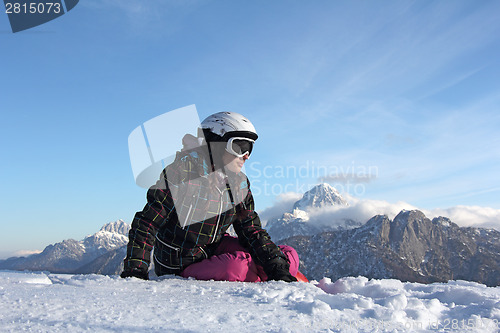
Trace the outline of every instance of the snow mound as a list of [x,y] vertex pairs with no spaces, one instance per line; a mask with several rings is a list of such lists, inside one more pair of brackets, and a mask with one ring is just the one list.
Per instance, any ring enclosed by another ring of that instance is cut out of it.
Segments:
[[493,288],[475,283],[459,281],[426,285],[389,280],[369,280],[363,277],[341,279],[333,282],[327,278],[309,283],[287,283],[281,282],[251,283],[200,281],[171,276],[149,281],[134,279],[122,279],[116,276],[86,275],[73,275],[0,271],[0,327],[5,331],[79,332],[84,331],[107,332],[160,332],[230,332],[354,332],[433,331],[497,332],[500,319],[500,288]]
[[21,273],[4,271],[6,272],[0,272],[0,290],[2,290],[5,285],[17,285],[19,286],[25,284],[33,284],[48,285],[52,284],[52,282],[45,273],[39,272],[29,272]]

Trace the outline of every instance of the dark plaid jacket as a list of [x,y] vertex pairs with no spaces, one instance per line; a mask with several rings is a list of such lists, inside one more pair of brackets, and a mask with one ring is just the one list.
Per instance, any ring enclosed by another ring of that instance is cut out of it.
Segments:
[[233,225],[241,244],[249,250],[253,258],[266,269],[266,264],[271,261],[282,261],[282,265],[289,266],[286,258],[271,240],[268,234],[261,226],[260,220],[254,209],[254,203],[248,179],[243,174],[237,175],[233,174],[230,179],[220,172],[212,172],[203,151],[192,150],[187,152],[177,153],[176,160],[163,171],[159,181],[147,191],[147,203],[142,211],[137,212],[132,222],[124,265],[124,270],[138,270],[143,273],[147,272],[151,261],[151,253],[154,246],[153,257],[155,265],[155,271],[158,276],[166,274],[178,274],[189,265],[211,256],[229,227]]

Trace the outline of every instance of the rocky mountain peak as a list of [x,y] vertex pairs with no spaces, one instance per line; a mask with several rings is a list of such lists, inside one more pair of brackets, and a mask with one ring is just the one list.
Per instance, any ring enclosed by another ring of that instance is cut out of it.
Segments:
[[104,231],[122,235],[127,236],[130,228],[130,225],[122,220],[123,219],[119,219],[119,220],[105,224],[100,230],[100,231]]
[[435,218],[431,221],[435,224],[440,225],[444,227],[451,227],[458,228],[458,225],[452,222],[449,218],[441,216]]
[[345,206],[349,205],[335,188],[330,185],[326,183],[321,184],[317,185],[305,193],[301,199],[294,204],[293,208],[298,209],[305,210],[310,207],[321,207],[338,205]]
[[417,221],[422,221],[428,218],[424,215],[424,213],[418,210],[402,210],[398,215],[394,218],[393,222],[399,224],[406,224],[410,222]]
[[349,205],[335,188],[326,183],[315,186],[304,194],[302,198],[295,203],[291,212],[285,212],[282,217],[269,220],[266,227],[273,240],[278,240],[294,236],[303,235],[313,235],[323,231],[340,228],[351,229],[360,226],[360,222],[346,219],[341,221],[333,221],[336,223],[321,225],[310,222],[310,208],[321,208],[335,206],[347,207]]
[[117,221],[108,223],[103,226],[97,233],[87,236],[82,242],[82,243],[88,251],[103,250],[110,250],[117,247],[121,246],[127,243],[128,239],[128,233],[130,226],[122,220],[117,220]]

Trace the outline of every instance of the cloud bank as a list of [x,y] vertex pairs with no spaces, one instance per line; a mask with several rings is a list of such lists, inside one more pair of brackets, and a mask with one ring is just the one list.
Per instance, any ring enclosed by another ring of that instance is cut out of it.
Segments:
[[371,218],[376,215],[386,215],[393,219],[400,211],[405,209],[407,210],[418,209],[418,208],[402,201],[394,203],[390,203],[386,201],[376,200],[361,200],[344,194],[345,199],[349,203],[349,207],[333,206],[318,208],[313,208],[308,211],[311,223],[317,224],[321,226],[328,226],[333,227],[338,224],[343,224],[343,220],[351,220],[363,223],[367,222]]
[[421,210],[430,218],[440,216],[444,216],[450,218],[451,221],[462,227],[471,227],[492,228],[500,231],[500,209],[495,209],[490,207],[472,206],[456,206],[443,209],[440,208],[431,210]]
[[298,193],[294,192],[287,192],[277,196],[274,205],[270,207],[258,212],[258,213],[264,227],[269,219],[281,217],[285,212],[291,212],[293,207],[294,203],[302,198],[303,194]]
[[[430,219],[441,216],[446,217],[461,227],[476,227],[500,230],[500,209],[495,209],[490,207],[472,206],[456,206],[443,209],[439,208],[428,210],[417,207],[405,202],[401,201],[393,203],[381,200],[358,199],[354,197],[344,194],[343,196],[349,204],[349,207],[333,206],[318,208],[312,208],[308,210],[309,222],[322,226],[327,226],[334,227],[338,224],[342,224],[344,220],[352,220],[364,223],[376,215],[386,215],[392,219],[402,210],[420,210]],[[294,203],[302,197],[302,195],[294,192],[289,192],[278,196],[275,204],[259,213],[264,224],[271,218],[281,217],[286,212],[291,212]]]

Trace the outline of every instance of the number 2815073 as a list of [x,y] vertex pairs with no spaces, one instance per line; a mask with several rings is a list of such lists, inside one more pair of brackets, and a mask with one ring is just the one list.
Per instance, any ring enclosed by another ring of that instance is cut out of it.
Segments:
[[46,14],[53,13],[57,14],[61,13],[62,8],[61,7],[61,3],[45,2],[32,2],[28,3],[6,2],[5,5],[7,14]]

